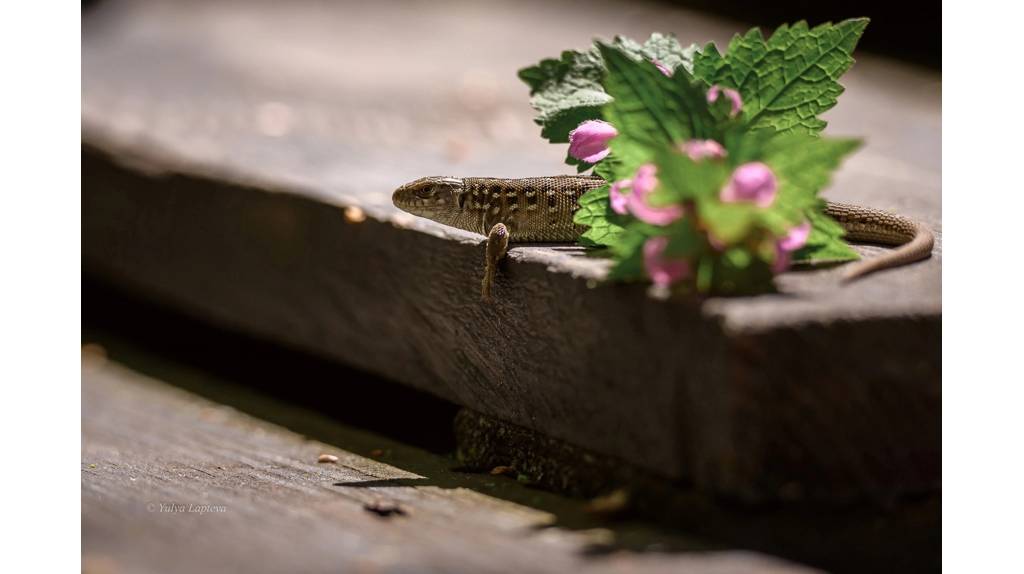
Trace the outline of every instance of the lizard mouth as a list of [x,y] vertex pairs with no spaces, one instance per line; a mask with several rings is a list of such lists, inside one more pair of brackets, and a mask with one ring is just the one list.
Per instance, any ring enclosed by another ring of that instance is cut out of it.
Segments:
[[403,185],[396,189],[392,196],[392,202],[396,207],[414,215],[429,217],[432,214],[446,211],[451,209],[457,190],[461,189],[462,182],[459,178],[445,177],[425,177]]

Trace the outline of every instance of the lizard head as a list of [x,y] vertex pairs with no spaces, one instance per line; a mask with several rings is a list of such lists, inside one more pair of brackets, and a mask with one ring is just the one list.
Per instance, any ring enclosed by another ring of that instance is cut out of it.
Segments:
[[421,178],[401,186],[394,191],[392,199],[395,206],[411,214],[436,220],[449,216],[461,210],[460,200],[462,196],[463,184],[462,179],[451,177],[434,176]]

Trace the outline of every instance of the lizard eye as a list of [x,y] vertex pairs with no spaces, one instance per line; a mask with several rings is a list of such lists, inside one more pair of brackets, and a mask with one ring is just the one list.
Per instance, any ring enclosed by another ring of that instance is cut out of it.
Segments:
[[415,194],[418,198],[423,199],[431,199],[434,195],[434,190],[432,186],[428,187],[423,187],[415,189]]

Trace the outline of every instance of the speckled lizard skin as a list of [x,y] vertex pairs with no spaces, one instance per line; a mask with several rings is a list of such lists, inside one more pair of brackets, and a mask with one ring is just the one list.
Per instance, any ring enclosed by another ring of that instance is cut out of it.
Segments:
[[[402,210],[450,226],[488,236],[485,276],[482,285],[482,295],[488,299],[497,263],[504,255],[510,242],[574,242],[586,228],[573,223],[573,215],[578,208],[577,199],[586,192],[605,183],[600,177],[562,175],[519,179],[432,177],[422,178],[399,187],[393,194],[393,204]],[[827,201],[825,212],[844,227],[846,239],[900,246],[880,256],[848,264],[842,275],[848,280],[879,270],[907,264],[930,256],[934,242],[933,234],[926,226],[901,216],[871,208]]]

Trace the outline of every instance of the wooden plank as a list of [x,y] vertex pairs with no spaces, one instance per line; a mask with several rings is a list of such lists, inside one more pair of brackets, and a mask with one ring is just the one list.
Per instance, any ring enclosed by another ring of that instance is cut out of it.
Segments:
[[[938,492],[940,481],[940,412],[941,238],[932,260],[839,289],[832,271],[787,274],[781,295],[664,303],[649,300],[638,287],[589,286],[607,267],[571,248],[516,247],[498,285],[498,304],[483,307],[473,291],[481,265],[481,238],[403,216],[389,205],[394,185],[427,173],[506,176],[560,172],[563,150],[537,139],[514,69],[568,46],[586,44],[592,35],[622,31],[639,36],[653,29],[675,30],[685,41],[723,39],[740,27],[661,7],[637,7],[624,22],[617,7],[597,3],[587,14],[545,2],[527,14],[507,5],[431,12],[432,29],[461,31],[423,38],[423,22],[406,18],[396,6],[223,3],[184,7],[170,2],[106,3],[87,16],[83,28],[83,263],[88,272],[215,322],[333,358],[505,420],[728,497],[764,502],[796,489],[810,499],[888,501],[907,494]],[[833,133],[867,136],[869,144],[840,173],[829,197],[898,210],[941,229],[939,144],[941,127],[939,75],[864,57],[850,74],[841,106],[829,115]],[[386,22],[387,35],[363,22]]]
[[[502,572],[519,571],[542,572],[808,572],[804,568],[756,553],[720,549],[679,535],[593,528],[602,524],[582,512],[582,503],[525,488],[509,478],[452,473],[445,459],[372,434],[345,427],[319,415],[276,404],[270,406],[283,417],[292,416],[320,435],[336,437],[338,443],[325,443],[244,414],[149,377],[96,353],[96,346],[83,355],[82,404],[82,486],[83,572]],[[210,388],[224,383],[179,367],[162,365],[162,371]],[[642,553],[617,548],[621,536],[640,537]],[[337,456],[338,463],[316,463],[323,452]],[[397,507],[404,513],[381,516],[381,509]],[[531,501],[534,507],[507,501],[507,497]],[[486,491],[505,493],[503,498],[487,495]]]

